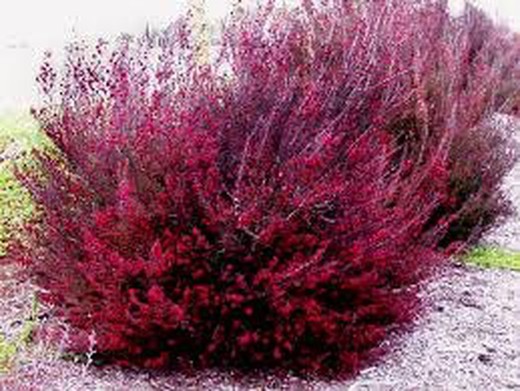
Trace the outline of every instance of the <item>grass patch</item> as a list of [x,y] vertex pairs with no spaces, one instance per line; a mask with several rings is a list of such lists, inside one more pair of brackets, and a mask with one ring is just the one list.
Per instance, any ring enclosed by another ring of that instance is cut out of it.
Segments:
[[[36,148],[46,148],[50,143],[39,129],[38,123],[32,118],[28,112],[1,112],[0,117],[0,257],[5,256],[8,243],[20,230],[21,226],[35,215],[36,209],[29,194],[16,179],[13,172],[14,167],[19,164],[23,167],[31,166],[31,156],[27,153]],[[0,374],[8,372],[19,351],[29,343],[36,323],[37,301],[34,296],[31,314],[28,319],[23,320],[23,326],[12,341],[0,333]]]
[[27,163],[27,154],[20,155],[20,152],[28,152],[35,148],[42,148],[49,143],[39,128],[37,122],[27,113],[0,113],[0,154],[2,158],[0,164],[0,257],[5,255],[8,242],[12,235],[16,233],[23,222],[32,217],[36,211],[29,195],[17,181],[13,174],[13,168],[16,163]]
[[489,268],[500,268],[520,271],[520,252],[515,252],[495,247],[476,247],[463,257],[465,262],[479,266]]
[[45,136],[39,129],[38,123],[36,122],[28,112],[4,112],[0,114],[0,151],[3,151],[9,144],[18,143],[22,148],[22,149],[27,151],[39,146],[44,145],[47,141]]

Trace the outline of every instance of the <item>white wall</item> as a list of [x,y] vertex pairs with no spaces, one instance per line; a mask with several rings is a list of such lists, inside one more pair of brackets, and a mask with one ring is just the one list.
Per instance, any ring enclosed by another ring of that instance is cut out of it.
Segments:
[[[157,26],[166,26],[181,10],[186,9],[188,0],[0,0],[0,109],[25,107],[33,102],[36,95],[34,77],[44,49],[59,50],[65,43],[75,36],[114,36],[121,32],[136,32],[142,30],[147,23]],[[489,12],[520,30],[520,0],[475,0]],[[215,19],[224,16],[230,8],[231,0],[206,0],[208,16]],[[450,0],[457,9],[463,0]],[[284,0],[289,4],[298,0]]]

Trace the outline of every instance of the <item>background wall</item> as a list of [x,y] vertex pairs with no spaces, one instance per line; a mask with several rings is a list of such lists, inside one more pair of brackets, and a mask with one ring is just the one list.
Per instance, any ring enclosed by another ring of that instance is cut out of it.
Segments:
[[[1,0],[0,9],[0,110],[26,107],[36,100],[34,77],[44,50],[58,51],[67,42],[76,36],[104,37],[117,35],[121,32],[139,32],[149,23],[154,26],[165,26],[183,10],[187,9],[189,0],[5,0]],[[475,0],[476,3],[490,13],[494,17],[520,31],[520,0]],[[231,8],[232,0],[206,0],[206,9],[208,17],[214,20],[224,17]],[[464,0],[450,0],[454,12],[459,12]],[[299,0],[284,0],[289,4]]]

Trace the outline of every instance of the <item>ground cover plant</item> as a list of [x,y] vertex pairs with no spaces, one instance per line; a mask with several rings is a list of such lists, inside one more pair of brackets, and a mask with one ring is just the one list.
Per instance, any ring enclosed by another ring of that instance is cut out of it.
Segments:
[[360,7],[348,2],[314,5],[307,0],[294,12],[268,5],[231,18],[209,63],[201,63],[184,18],[164,31],[148,31],[139,37],[123,36],[115,43],[99,42],[93,48],[82,42],[71,43],[63,72],[46,60],[38,78],[46,103],[33,111],[41,127],[57,148],[57,153],[35,152],[39,169],[17,174],[41,211],[41,221],[27,226],[23,239],[11,245],[10,254],[41,289],[40,297],[72,326],[71,351],[86,351],[95,340],[96,361],[148,367],[231,367],[241,369],[285,369],[304,373],[351,374],[384,351],[381,342],[405,327],[418,311],[417,284],[450,254],[476,238],[509,209],[498,186],[517,156],[507,128],[493,126],[494,112],[514,113],[513,95],[517,91],[518,47],[510,32],[497,28],[472,7],[457,20],[449,15],[445,2],[374,1]]
[[515,270],[520,270],[520,253],[495,247],[487,247],[479,246],[470,250],[464,257],[464,261],[478,266],[496,268],[501,268]]
[[35,210],[29,195],[16,179],[14,172],[15,162],[26,166],[29,158],[23,155],[35,148],[43,148],[47,143],[44,136],[40,131],[37,123],[28,112],[25,114],[8,112],[0,114],[0,257],[5,256],[7,244],[12,235],[21,230],[23,222],[31,218],[34,214]]
[[[17,236],[21,231],[24,224],[34,218],[36,210],[29,194],[16,179],[14,171],[17,163],[22,166],[30,166],[30,157],[26,154],[35,148],[43,148],[48,145],[43,134],[39,130],[37,122],[27,113],[13,112],[3,112],[0,116],[0,258],[5,256],[8,242]],[[14,337],[6,335],[5,331],[9,326],[2,323],[0,335],[0,375],[8,371],[20,350],[25,347],[34,328],[34,319],[21,319],[22,325]],[[3,301],[8,298],[9,285],[6,281],[7,269],[13,269],[12,265],[4,267],[3,262],[0,266],[0,290]]]

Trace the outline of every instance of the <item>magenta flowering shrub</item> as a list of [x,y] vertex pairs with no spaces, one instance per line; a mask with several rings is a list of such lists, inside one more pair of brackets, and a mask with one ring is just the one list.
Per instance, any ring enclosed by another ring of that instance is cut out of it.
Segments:
[[[316,7],[306,0],[297,12],[265,7],[231,19],[221,36],[210,64],[197,64],[196,51],[184,19],[164,31],[148,31],[140,37],[123,37],[113,44],[100,41],[94,48],[82,43],[70,44],[63,73],[46,61],[38,80],[47,101],[33,113],[56,146],[56,152],[38,155],[41,170],[18,175],[42,208],[41,223],[27,229],[27,240],[11,249],[42,290],[42,295],[72,327],[76,350],[84,349],[88,336],[95,332],[97,357],[111,362],[148,367],[191,367],[276,368],[316,373],[352,373],[383,351],[381,343],[417,314],[416,286],[443,257],[442,242],[465,241],[488,220],[462,220],[482,207],[494,217],[504,204],[496,188],[513,160],[508,136],[490,122],[495,109],[508,110],[506,92],[516,81],[502,70],[512,64],[514,46],[505,32],[488,27],[495,44],[477,43],[475,29],[485,22],[469,11],[460,20],[450,17],[443,1],[420,5],[404,0],[373,2],[359,9],[346,3]],[[499,51],[496,44],[511,45],[507,54]],[[463,234],[453,233],[457,223],[465,226]]]

